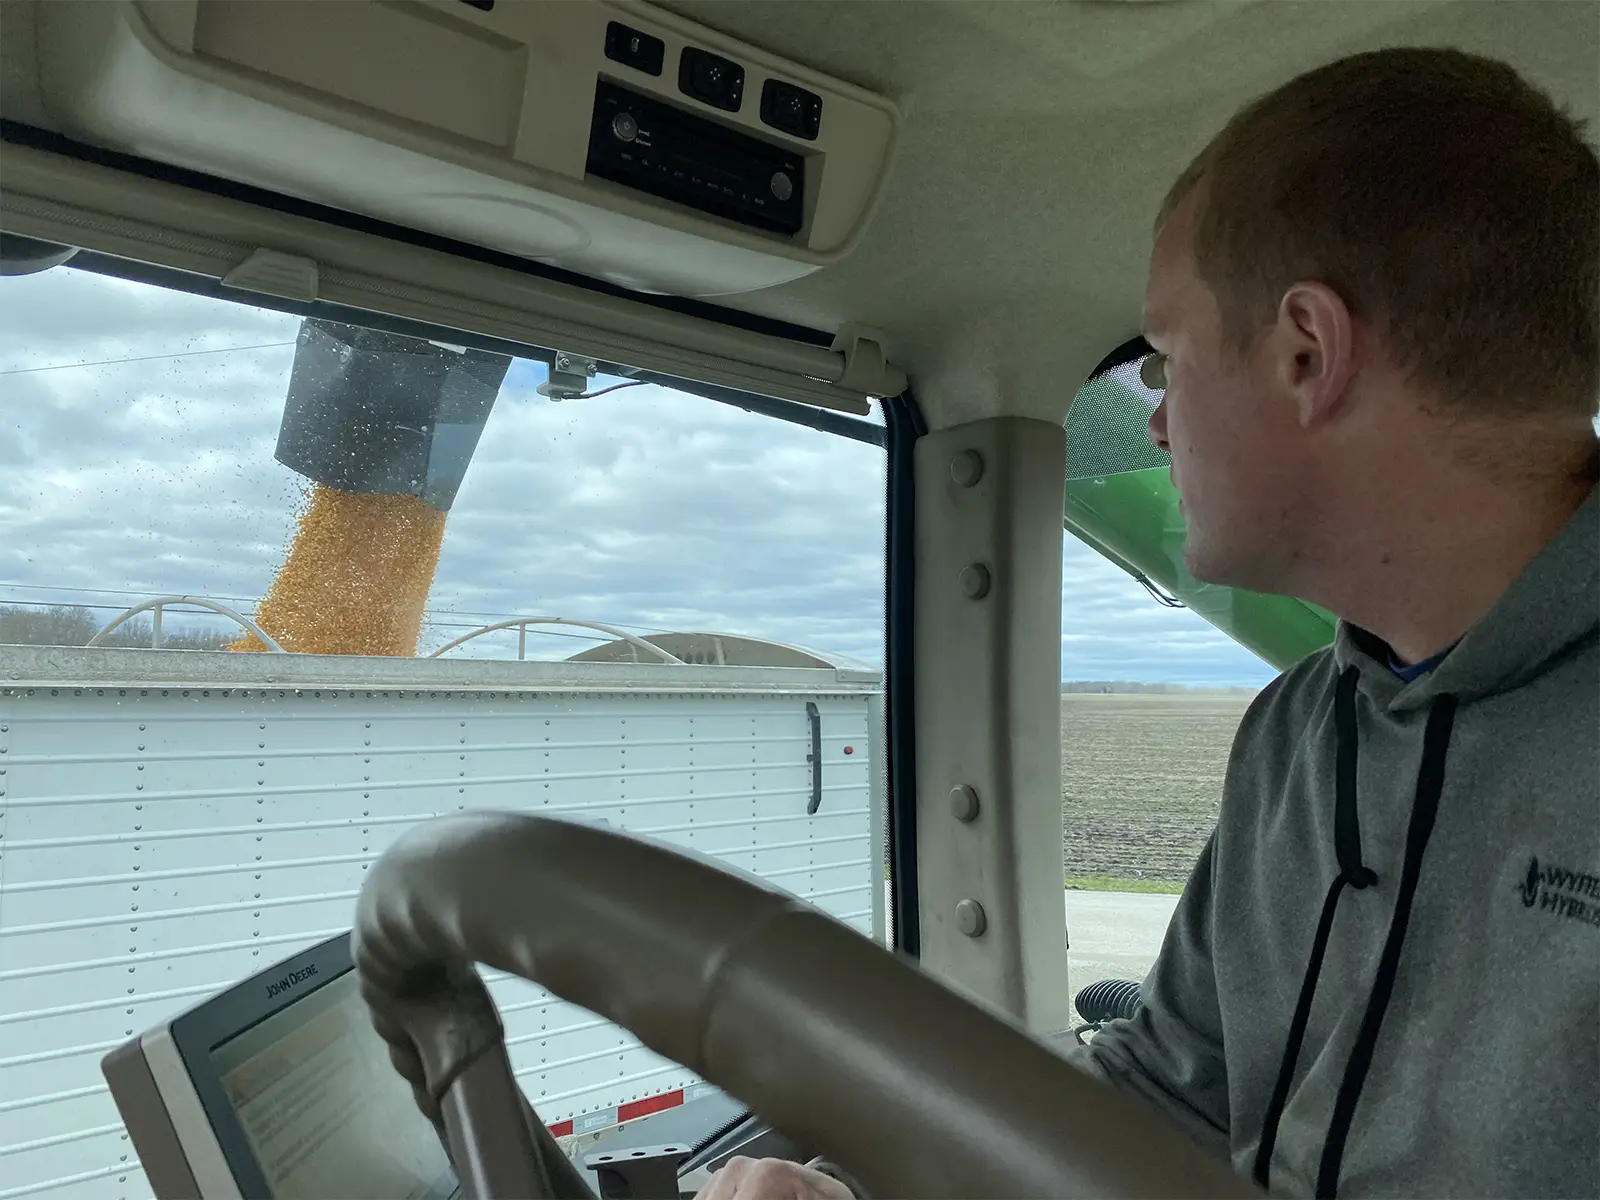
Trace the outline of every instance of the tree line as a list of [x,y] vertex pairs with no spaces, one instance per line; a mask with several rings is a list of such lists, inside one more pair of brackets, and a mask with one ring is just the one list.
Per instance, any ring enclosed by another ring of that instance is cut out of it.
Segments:
[[[67,646],[84,646],[107,624],[88,607],[79,605],[24,606],[0,604],[0,644]],[[239,636],[235,631],[210,631],[174,625],[170,614],[164,616],[162,649],[222,650]],[[144,614],[123,623],[101,643],[108,646],[146,648],[152,644],[153,616]]]

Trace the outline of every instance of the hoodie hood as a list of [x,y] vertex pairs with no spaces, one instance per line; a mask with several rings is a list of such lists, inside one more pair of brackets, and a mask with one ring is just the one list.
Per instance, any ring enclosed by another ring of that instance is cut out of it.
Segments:
[[1538,676],[1554,660],[1600,637],[1600,485],[1596,485],[1564,527],[1533,559],[1484,618],[1471,628],[1433,670],[1407,684],[1387,666],[1387,648],[1375,635],[1341,620],[1332,651],[1340,673],[1354,665],[1360,672],[1360,689],[1377,703],[1396,713],[1425,707],[1439,694],[1452,694],[1461,704],[1513,689]]

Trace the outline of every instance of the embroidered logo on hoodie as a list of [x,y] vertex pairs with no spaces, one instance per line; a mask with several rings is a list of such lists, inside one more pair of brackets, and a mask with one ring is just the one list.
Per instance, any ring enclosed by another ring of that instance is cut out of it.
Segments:
[[1600,875],[1579,872],[1551,864],[1541,865],[1537,856],[1531,856],[1525,877],[1517,888],[1524,906],[1600,927]]

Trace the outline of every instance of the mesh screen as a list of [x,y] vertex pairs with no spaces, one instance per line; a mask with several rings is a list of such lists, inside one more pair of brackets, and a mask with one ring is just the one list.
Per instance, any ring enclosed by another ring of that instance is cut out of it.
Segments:
[[1145,386],[1139,378],[1139,359],[1110,369],[1087,382],[1078,392],[1070,408],[1066,423],[1067,439],[1067,478],[1081,480],[1169,465],[1169,456],[1150,441],[1146,424],[1161,395]]

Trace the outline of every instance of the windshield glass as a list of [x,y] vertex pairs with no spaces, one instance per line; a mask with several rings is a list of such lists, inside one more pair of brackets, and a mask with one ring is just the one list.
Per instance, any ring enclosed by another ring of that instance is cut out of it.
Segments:
[[1182,568],[1184,525],[1168,474],[1168,456],[1150,440],[1146,423],[1160,396],[1142,383],[1137,358],[1095,376],[1077,393],[1067,419],[1068,474],[1064,515],[1061,708],[1063,865],[1069,938],[1069,975],[1074,993],[1103,980],[1141,980],[1154,962],[1179,895],[1215,823],[1233,736],[1256,692],[1275,671],[1332,637],[1331,620],[1296,599],[1255,595],[1199,583]]
[[[97,627],[129,605],[170,594],[203,596],[250,614],[266,598],[262,624],[306,652],[408,654],[411,622],[420,616],[416,652],[427,653],[482,625],[522,615],[579,618],[640,634],[706,629],[789,642],[874,664],[881,658],[882,449],[649,383],[591,399],[554,402],[539,392],[551,373],[545,361],[448,347],[449,332],[410,339],[62,268],[0,286],[0,377],[3,387],[0,571],[1,641],[39,642]],[[227,619],[197,612],[163,620],[167,645],[232,645],[240,630]],[[528,657],[560,658],[613,638],[600,631],[544,626],[528,632]],[[516,656],[514,629],[451,653]],[[298,534],[309,552],[287,580],[279,577]],[[590,392],[631,381],[597,374]],[[131,629],[114,641],[149,645]]]
[[[1150,441],[1146,425],[1161,396],[1141,381],[1139,357],[1094,375],[1077,393],[1067,417],[1068,468],[1064,523],[1073,550],[1080,544],[1131,577],[1153,603],[1175,610],[1187,609],[1275,669],[1282,669],[1333,640],[1333,615],[1305,601],[1207,584],[1192,577],[1183,565],[1185,526],[1170,479],[1167,455]],[[1202,651],[1224,645],[1222,639],[1200,637],[1196,643]],[[1139,637],[1131,625],[1122,631],[1125,638]],[[1204,629],[1196,622],[1186,622],[1189,629]]]
[[[101,260],[0,281],[0,971],[0,1193],[108,1198],[150,1193],[98,1069],[102,1055],[217,991],[349,926],[364,870],[403,831],[432,816],[483,806],[596,821],[703,852],[803,897],[861,934],[886,939],[881,731],[885,464],[880,421],[676,382],[549,348],[507,344],[343,310],[305,315],[114,277]],[[489,972],[515,1071],[541,1116],[570,1147],[621,1122],[695,1099],[704,1085],[612,1024],[519,981]]]

